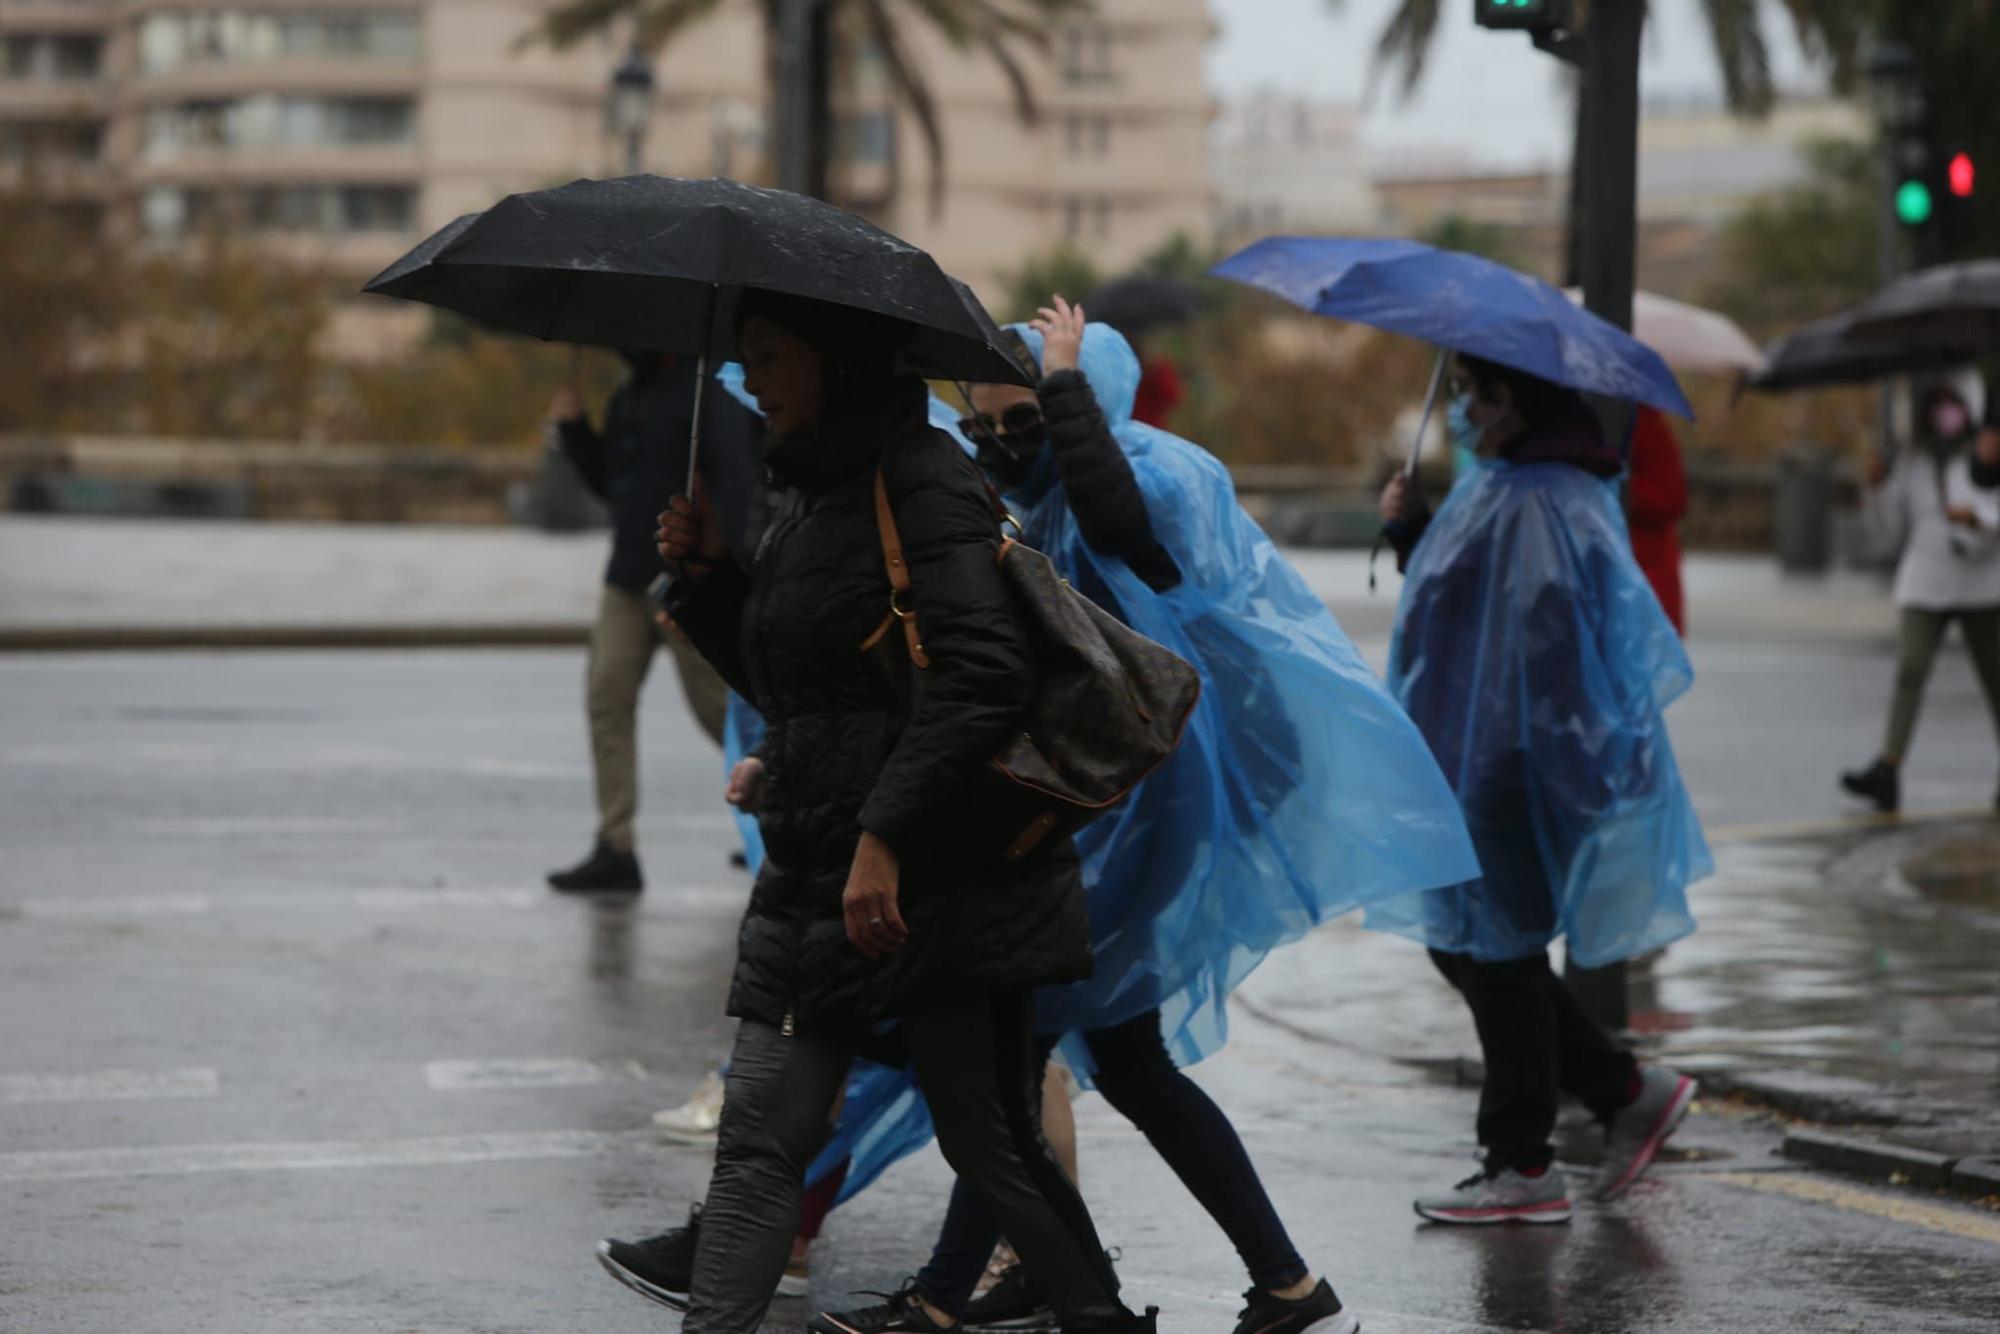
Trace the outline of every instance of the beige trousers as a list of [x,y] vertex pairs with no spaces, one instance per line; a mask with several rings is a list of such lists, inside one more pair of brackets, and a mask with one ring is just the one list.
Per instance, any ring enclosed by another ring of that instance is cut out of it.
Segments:
[[727,686],[682,634],[658,626],[655,604],[643,595],[607,584],[603,588],[588,655],[586,691],[600,838],[618,851],[632,851],[634,819],[638,804],[637,702],[658,645],[664,640],[674,656],[687,706],[705,733],[720,747],[727,704]]

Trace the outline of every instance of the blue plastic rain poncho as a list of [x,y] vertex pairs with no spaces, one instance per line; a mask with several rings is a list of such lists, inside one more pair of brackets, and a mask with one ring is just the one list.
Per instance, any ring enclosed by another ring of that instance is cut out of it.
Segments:
[[[1228,471],[1211,455],[1184,440],[1130,419],[1141,368],[1124,337],[1093,323],[1083,342],[1081,366],[1143,493],[1155,536],[1182,572],[1181,585],[1158,594],[1118,559],[1093,551],[1082,538],[1048,453],[1008,500],[1031,546],[1043,551],[1082,592],[1198,667],[1203,692],[1178,752],[1121,807],[1079,834],[1097,970],[1091,980],[1038,994],[1038,1028],[1063,1035],[1071,1067],[1088,1077],[1089,1057],[1079,1035],[1159,1009],[1168,1050],[1183,1065],[1212,1054],[1226,1040],[1226,998],[1270,950],[1349,910],[1478,874],[1453,794],[1415,728],[1366,665],[1326,607],[1238,505]],[[852,1154],[844,1198],[862,1189],[900,1154],[916,1147],[909,1079],[902,1072],[858,1065],[840,1127],[811,1174],[815,1180]],[[1016,326],[1039,358],[1040,335]]]
[[1694,930],[1684,888],[1714,869],[1694,811],[1679,775],[1662,710],[1691,686],[1692,671],[1680,641],[1633,558],[1615,483],[1566,464],[1483,461],[1447,498],[1412,554],[1392,649],[1389,682],[1456,787],[1485,873],[1481,879],[1373,907],[1366,924],[1415,937],[1433,948],[1491,961],[1529,956],[1563,936],[1570,958],[1592,968],[1656,949]]

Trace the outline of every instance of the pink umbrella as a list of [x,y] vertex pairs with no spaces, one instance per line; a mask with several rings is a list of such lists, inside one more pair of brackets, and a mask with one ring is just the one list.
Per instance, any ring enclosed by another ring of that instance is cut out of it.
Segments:
[[[1634,294],[1634,335],[1661,355],[1676,370],[1694,373],[1761,373],[1768,363],[1763,352],[1736,322],[1721,313],[1640,290]],[[1579,289],[1571,289],[1565,294],[1580,304],[1583,297]]]

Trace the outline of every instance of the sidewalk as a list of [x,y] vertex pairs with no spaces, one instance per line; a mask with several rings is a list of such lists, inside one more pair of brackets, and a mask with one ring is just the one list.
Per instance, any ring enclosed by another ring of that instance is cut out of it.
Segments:
[[[247,646],[582,642],[593,614],[608,540],[604,533],[550,534],[519,528],[301,524],[268,522],[139,520],[0,515],[0,648],[203,646],[234,643]],[[1843,574],[1820,580],[1785,580],[1768,558],[1696,555],[1687,564],[1689,599],[1697,638],[1782,642],[1880,642],[1894,636],[1895,620],[1884,587],[1865,577]],[[1290,556],[1357,641],[1388,637],[1401,580],[1387,558],[1377,565],[1379,592],[1370,596],[1365,552],[1310,550]]]
[[[1700,930],[1632,977],[1633,1028],[1646,1052],[1702,1078],[1710,1092],[1738,1094],[1786,1115],[1840,1131],[1797,1131],[1786,1148],[1793,1156],[1866,1175],[1945,1183],[1954,1162],[2000,1171],[2000,827],[1987,820],[1957,820],[1717,842],[1718,874],[1691,891]],[[1361,930],[1352,920],[1335,924],[1270,958],[1238,993],[1247,1009],[1311,1042],[1406,1061],[1457,1079],[1476,1077],[1478,1044],[1463,1006],[1438,980],[1421,947]]]

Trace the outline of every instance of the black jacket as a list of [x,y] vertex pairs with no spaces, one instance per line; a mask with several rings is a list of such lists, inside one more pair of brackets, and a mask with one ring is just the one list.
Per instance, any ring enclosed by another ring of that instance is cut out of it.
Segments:
[[[1034,659],[1026,627],[996,564],[997,525],[976,471],[949,438],[928,426],[926,386],[911,378],[892,382],[863,409],[834,413],[809,435],[786,438],[768,457],[775,504],[749,576],[729,566],[674,590],[673,615],[701,651],[763,714],[766,779],[759,821],[767,856],[741,927],[729,1012],[738,1018],[850,1033],[882,1016],[1074,980],[1089,974],[1088,930],[1074,849],[1065,841],[1018,864],[966,851],[965,783],[1013,731],[1033,689]],[[840,901],[861,830],[882,836],[900,855],[900,905],[912,939],[887,962],[865,960],[846,939]],[[861,648],[887,615],[891,597],[873,507],[877,464],[883,470],[913,580],[913,605],[931,663],[915,696],[901,634],[892,632],[873,653]]]
[[[632,375],[610,396],[601,432],[583,415],[558,424],[562,447],[590,487],[610,507],[613,541],[604,582],[631,591],[643,591],[663,570],[656,547],[657,516],[685,486],[697,362],[672,358],[658,369]],[[756,477],[754,416],[713,381],[704,396],[703,472],[721,515],[732,553],[747,560]]]
[[1182,575],[1171,556],[1157,540],[1131,465],[1111,432],[1087,378],[1078,370],[1062,370],[1044,377],[1038,391],[1062,485],[1081,534],[1092,549],[1121,560],[1156,592],[1165,592],[1181,583]]

